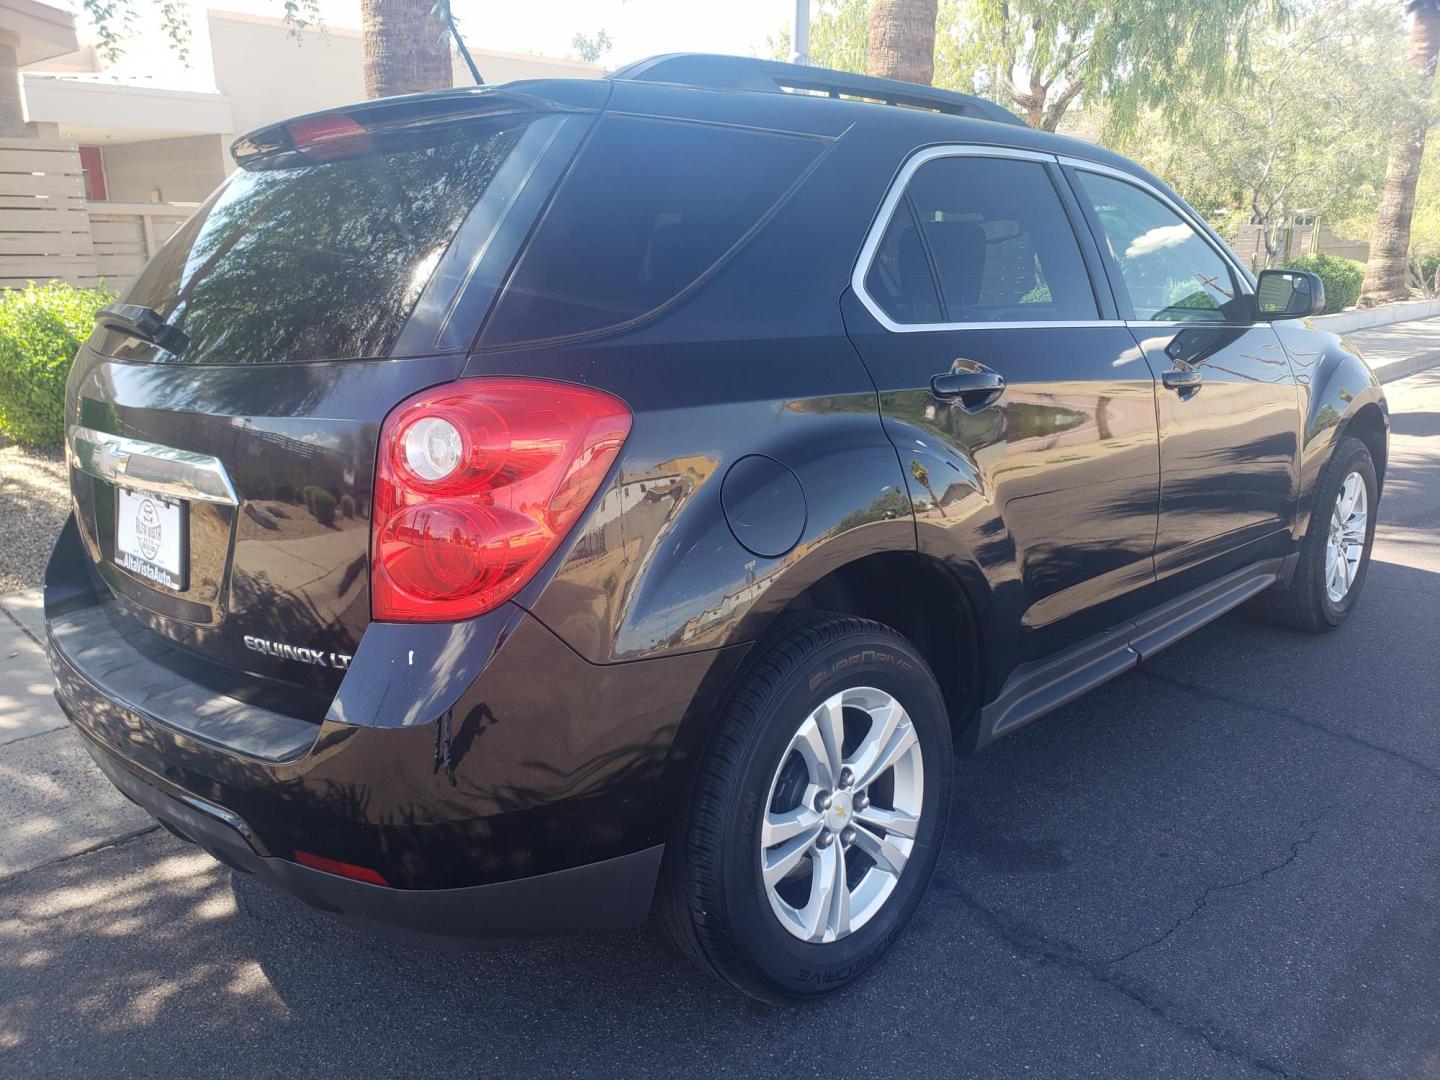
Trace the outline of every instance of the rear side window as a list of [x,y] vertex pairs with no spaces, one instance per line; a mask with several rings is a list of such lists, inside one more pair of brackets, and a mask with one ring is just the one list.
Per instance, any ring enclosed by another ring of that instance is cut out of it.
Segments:
[[875,253],[865,279],[865,291],[894,322],[910,324],[941,323],[944,318],[930,265],[912,207],[908,199],[901,199]]
[[954,155],[922,164],[911,179],[907,194],[933,262],[948,322],[1079,321],[1098,319],[1096,299],[1072,226],[1046,169],[1034,161]]
[[822,140],[755,130],[630,116],[605,117],[560,187],[480,338],[483,346],[566,337],[619,326],[663,306],[698,281],[757,227],[817,158],[824,146]]
[[[517,144],[529,118],[512,116],[464,124],[441,125],[360,155],[256,172],[238,171],[167,244],[131,288],[126,301],[153,308],[188,337],[180,363],[238,364],[386,356],[415,302],[457,229]],[[151,359],[153,346],[112,333],[109,351],[125,358]]]

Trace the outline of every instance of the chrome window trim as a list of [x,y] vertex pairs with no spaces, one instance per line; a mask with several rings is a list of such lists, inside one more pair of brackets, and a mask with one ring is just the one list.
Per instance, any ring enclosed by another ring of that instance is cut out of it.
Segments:
[[893,320],[867,292],[865,284],[874,256],[913,175],[927,162],[949,157],[996,157],[1055,164],[1061,160],[1054,154],[1016,148],[978,144],[948,144],[925,148],[908,158],[888,189],[862,247],[851,276],[851,288],[864,307],[887,330],[894,333],[912,333],[965,330],[1005,330],[1010,329],[1119,327],[1125,324],[1119,319],[1057,320],[930,323],[899,323]]
[[239,507],[239,498],[222,462],[215,457],[97,431],[81,425],[71,425],[66,442],[67,458],[72,467],[109,483],[169,497]]
[[[1057,157],[1058,162],[1061,166],[1094,173],[1122,181],[1155,198],[1170,209],[1194,230],[1197,236],[1218,255],[1231,270],[1240,291],[1246,295],[1253,295],[1253,290],[1246,271],[1225,245],[1217,247],[1207,231],[1208,227],[1194,215],[1158,188],[1141,178],[1118,168],[1081,158],[1069,157]],[[1136,319],[1135,323],[1146,322]]]
[[892,332],[991,330],[1082,328],[1119,327],[1126,325],[1122,320],[1105,320],[1101,319],[1064,321],[1005,321],[950,323],[895,323],[882,317],[884,312],[878,312],[867,304],[867,309]]

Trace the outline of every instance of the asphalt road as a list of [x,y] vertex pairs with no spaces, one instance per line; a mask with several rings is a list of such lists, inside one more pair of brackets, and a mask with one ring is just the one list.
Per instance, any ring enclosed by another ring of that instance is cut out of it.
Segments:
[[887,962],[855,989],[819,1005],[772,1009],[738,998],[690,970],[653,923],[623,937],[530,944],[459,957],[406,951],[363,938],[156,832],[0,880],[0,1076],[387,1076],[652,1075],[1095,1077],[1440,1077],[1440,378],[1439,369],[1387,387],[1395,416],[1392,462],[1366,595],[1346,628],[1323,638],[1298,637],[1236,612],[1091,695],[961,764],[948,844],[926,902]]

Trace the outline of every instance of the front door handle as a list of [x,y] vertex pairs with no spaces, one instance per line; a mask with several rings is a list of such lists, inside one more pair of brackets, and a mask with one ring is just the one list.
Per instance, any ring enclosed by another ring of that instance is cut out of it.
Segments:
[[1166,388],[1180,392],[1182,397],[1186,397],[1198,390],[1203,383],[1203,373],[1196,369],[1185,369],[1183,370],[1171,370],[1163,372],[1162,377],[1163,384]]
[[998,372],[978,364],[965,370],[954,370],[933,376],[930,383],[932,393],[937,399],[954,401],[963,409],[970,412],[979,411],[996,402],[1005,389],[1005,380]]

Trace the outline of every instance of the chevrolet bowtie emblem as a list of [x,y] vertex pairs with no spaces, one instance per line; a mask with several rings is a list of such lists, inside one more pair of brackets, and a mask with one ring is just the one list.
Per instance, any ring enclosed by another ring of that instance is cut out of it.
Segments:
[[130,455],[120,451],[116,444],[106,441],[100,445],[98,457],[101,469],[113,476],[118,476],[126,473]]

